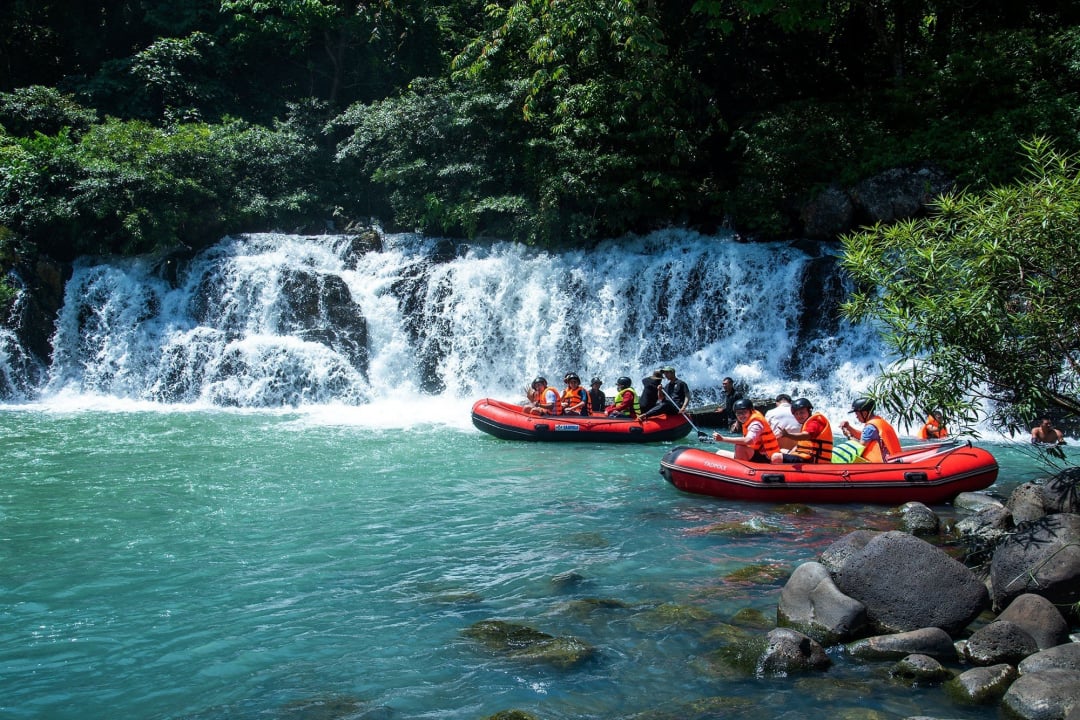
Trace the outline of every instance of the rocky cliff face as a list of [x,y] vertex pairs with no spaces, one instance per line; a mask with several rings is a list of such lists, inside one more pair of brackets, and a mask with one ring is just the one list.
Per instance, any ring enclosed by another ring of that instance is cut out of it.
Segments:
[[833,239],[860,226],[892,222],[921,214],[932,200],[954,187],[954,182],[942,171],[930,165],[924,165],[919,167],[890,169],[847,188],[835,185],[828,187],[804,205],[799,214],[805,236],[817,239]]

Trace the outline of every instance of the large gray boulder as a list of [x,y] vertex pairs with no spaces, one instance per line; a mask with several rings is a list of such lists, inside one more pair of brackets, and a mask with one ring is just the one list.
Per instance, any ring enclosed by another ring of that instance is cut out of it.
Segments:
[[1044,650],[1030,656],[1019,664],[1018,669],[1022,674],[1038,672],[1053,669],[1070,671],[1080,677],[1080,643],[1068,643]]
[[1069,625],[1056,606],[1044,597],[1030,593],[1016,597],[1003,612],[998,616],[997,620],[1011,622],[1024,629],[1036,642],[1041,651],[1068,642]]
[[869,224],[876,222],[890,223],[896,220],[917,215],[935,198],[953,187],[953,180],[937,167],[928,166],[888,169],[857,184],[850,194],[856,210],[857,218]]
[[820,557],[821,564],[833,575],[848,562],[851,557],[857,554],[873,539],[883,533],[878,531],[866,530],[856,530],[843,536],[832,543],[823,551]]
[[937,627],[952,635],[964,629],[989,604],[986,586],[966,567],[933,545],[906,533],[893,531],[875,536],[833,573],[833,578],[840,591],[866,605],[870,625],[882,633],[896,633],[929,627]]
[[1033,522],[1042,518],[1046,513],[1042,486],[1033,482],[1028,482],[1016,487],[1011,494],[1006,504],[1012,515],[1014,523],[1018,525],[1022,523]]
[[866,609],[861,603],[841,593],[834,583],[825,567],[818,562],[807,562],[797,567],[782,590],[777,611],[777,621],[780,626],[794,628],[826,646],[855,638],[866,624]]
[[1070,467],[1059,473],[1046,482],[1043,488],[1043,500],[1048,513],[1080,513],[1080,467]]
[[1020,626],[1008,621],[997,620],[977,630],[964,645],[964,655],[972,665],[988,666],[1004,663],[1015,665],[1025,658],[1037,652],[1038,646],[1035,640]]
[[[990,578],[994,608],[1002,608],[1024,593],[1038,594],[1059,605],[1071,604],[1080,600],[1080,514],[1052,514],[1030,523],[1011,535],[996,548],[991,563]],[[846,592],[842,583],[837,585]]]
[[1059,669],[1051,669],[1022,675],[1009,687],[1002,700],[1002,705],[1012,716],[1026,720],[1063,720],[1072,709],[1080,705],[1080,675],[1074,671]]

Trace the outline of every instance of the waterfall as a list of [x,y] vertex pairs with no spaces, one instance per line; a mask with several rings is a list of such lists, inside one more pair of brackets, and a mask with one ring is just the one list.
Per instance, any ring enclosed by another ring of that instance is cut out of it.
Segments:
[[[178,266],[148,258],[79,261],[68,284],[53,343],[54,357],[37,397],[85,394],[159,403],[253,408],[367,404],[399,397],[516,397],[531,378],[541,374],[559,386],[564,372],[602,377],[609,392],[621,374],[638,380],[660,364],[673,364],[694,391],[694,405],[716,401],[722,377],[730,375],[756,398],[783,392],[811,397],[817,406],[844,408],[877,371],[881,349],[872,333],[839,320],[837,310],[844,289],[828,246],[796,243],[743,243],[728,235],[705,236],[681,229],[605,242],[592,249],[550,253],[500,241],[459,243],[407,234],[370,237],[256,234],[227,238]],[[13,387],[9,365],[0,374]],[[0,363],[13,355],[5,348]]]

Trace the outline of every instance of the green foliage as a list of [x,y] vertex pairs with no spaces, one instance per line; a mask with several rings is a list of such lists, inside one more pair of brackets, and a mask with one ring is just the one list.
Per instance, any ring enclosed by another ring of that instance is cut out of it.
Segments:
[[0,125],[13,135],[22,136],[32,136],[36,131],[50,136],[67,127],[78,136],[98,120],[94,110],[82,106],[69,94],[63,94],[54,88],[39,86],[17,88],[9,93],[0,93]]
[[715,199],[700,193],[701,141],[723,124],[717,112],[706,100],[705,87],[691,76],[687,67],[674,59],[656,14],[634,2],[547,3],[540,0],[522,0],[506,8],[489,4],[490,31],[477,37],[453,60],[453,77],[469,86],[494,87],[510,79],[523,85],[525,92],[519,109],[528,136],[525,175],[520,183],[538,210],[532,224],[538,241],[548,243],[585,240],[648,226],[657,217],[671,217],[709,204]]
[[480,232],[506,232],[518,237],[527,232],[525,225],[531,206],[527,199],[513,191],[522,181],[520,150],[522,137],[515,133],[523,127],[514,110],[521,97],[521,87],[510,84],[490,91],[450,87],[446,81],[418,79],[399,97],[370,104],[355,104],[331,123],[332,130],[347,130],[352,134],[340,144],[337,155],[344,176],[359,175],[386,189],[396,225],[431,232],[472,236]]
[[971,430],[985,409],[995,427],[1012,430],[1022,429],[1049,406],[1073,415],[1080,413],[1080,301],[1075,291],[1080,281],[1080,248],[1075,240],[1080,232],[1080,167],[1073,156],[1056,152],[1047,140],[1039,138],[1023,144],[1030,164],[1028,175],[1018,184],[993,188],[981,194],[965,193],[942,198],[929,218],[876,227],[843,238],[843,264],[860,288],[843,308],[852,321],[869,320],[879,326],[888,345],[902,360],[884,372],[874,390],[889,409],[908,422],[917,420],[928,408],[943,407],[951,428]]
[[264,227],[309,216],[315,208],[310,188],[311,158],[315,156],[310,140],[281,127],[275,131],[233,120],[220,125],[189,123],[165,131],[140,121],[109,120],[90,129],[77,143],[67,132],[28,139],[0,136],[0,222],[16,232],[25,242],[62,260],[83,253],[139,253],[177,245],[202,246],[219,238],[221,234],[234,227]]
[[738,182],[728,194],[726,206],[752,231],[767,236],[780,236],[790,231],[797,206],[814,191],[831,183],[852,183],[883,166],[898,160],[895,156],[882,160],[889,153],[890,139],[869,113],[862,113],[848,105],[801,101],[785,105],[740,128],[733,134],[731,151],[736,160]]

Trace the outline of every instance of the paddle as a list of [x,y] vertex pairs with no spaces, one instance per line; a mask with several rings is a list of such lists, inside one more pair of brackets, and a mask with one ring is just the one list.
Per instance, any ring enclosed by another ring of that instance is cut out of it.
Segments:
[[[699,442],[712,442],[712,437],[697,427],[686,413],[679,409],[679,414],[682,415],[696,432]],[[677,407],[676,404],[661,385],[658,389],[664,398],[673,405]]]

